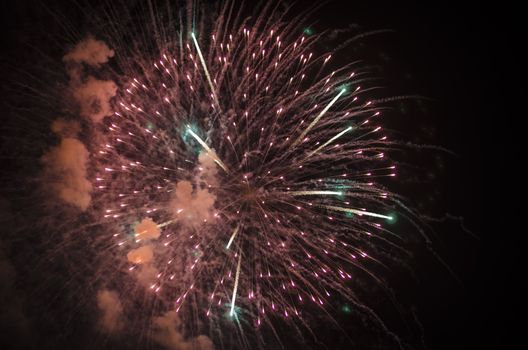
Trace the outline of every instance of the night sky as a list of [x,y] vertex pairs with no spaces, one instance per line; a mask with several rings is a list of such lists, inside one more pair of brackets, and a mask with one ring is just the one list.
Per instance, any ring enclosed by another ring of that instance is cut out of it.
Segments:
[[[347,28],[352,35],[383,29],[387,31],[360,39],[345,52],[374,66],[386,96],[417,96],[392,104],[394,110],[387,124],[401,139],[421,145],[435,145],[451,151],[430,150],[406,155],[404,161],[411,164],[396,190],[412,200],[420,211],[434,218],[450,217],[433,224],[433,248],[448,269],[424,245],[416,244],[413,260],[409,264],[415,277],[399,277],[399,270],[391,280],[397,298],[405,309],[404,322],[378,291],[374,291],[378,311],[387,324],[414,349],[475,349],[487,346],[500,348],[504,334],[499,328],[487,329],[499,314],[499,301],[505,293],[500,286],[506,275],[497,276],[499,267],[486,265],[483,247],[490,238],[482,232],[483,207],[482,185],[483,156],[481,124],[483,116],[494,103],[484,98],[486,87],[493,84],[489,74],[489,43],[500,34],[487,30],[492,13],[478,6],[438,4],[431,5],[384,1],[330,1],[314,14],[311,29],[316,32]],[[31,52],[41,51],[48,56],[61,58],[61,41],[68,37],[56,19],[38,3],[26,0],[1,3],[3,44],[0,53],[0,71],[2,82],[2,119],[7,121],[0,129],[0,187],[1,211],[23,210],[24,195],[22,178],[32,178],[36,168],[23,162],[27,154],[37,156],[45,149],[26,151],[32,146],[22,142],[20,153],[13,154],[12,140],[23,138],[49,121],[32,122],[16,131],[7,126],[17,118],[13,106],[20,106],[21,94],[10,82],[24,80],[23,71],[32,72],[31,66],[39,62]],[[45,293],[44,303],[49,303],[49,295],[61,292],[59,287],[49,287],[47,280],[26,277],[17,252],[32,241],[23,237],[25,229],[14,239],[10,222],[3,213],[0,225],[0,339],[0,348],[92,349],[93,325],[88,317],[66,324],[59,308],[57,314],[42,318],[39,314],[50,305],[39,305],[39,293]],[[343,333],[354,340],[357,349],[383,349],[392,347],[383,343],[372,342],[377,333],[364,335],[347,313],[335,315],[342,327],[342,333],[323,323],[314,329],[328,349],[351,349]],[[45,2],[50,11],[60,13],[79,25],[79,32],[89,32],[82,22],[83,13],[66,1]],[[98,339],[97,348],[132,348],[129,342],[121,347]],[[34,208],[32,204],[24,215],[30,224]],[[33,261],[47,262],[36,249]],[[342,53],[335,64],[343,64],[347,58]],[[58,326],[45,325],[55,317]],[[311,343],[314,348],[325,348],[321,344]],[[289,340],[283,344],[289,348]]]

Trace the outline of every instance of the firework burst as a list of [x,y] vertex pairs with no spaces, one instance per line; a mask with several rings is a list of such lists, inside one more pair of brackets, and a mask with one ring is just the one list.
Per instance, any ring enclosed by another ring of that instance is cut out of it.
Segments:
[[[54,188],[61,199],[87,212],[100,229],[98,241],[110,242],[97,258],[104,262],[108,276],[97,278],[112,282],[130,299],[148,298],[172,318],[217,329],[234,322],[240,331],[274,328],[277,320],[309,327],[308,316],[320,310],[329,315],[337,300],[346,300],[366,312],[355,292],[355,276],[370,274],[372,266],[382,265],[384,253],[400,245],[400,238],[386,227],[397,219],[397,210],[407,210],[386,186],[397,171],[389,152],[399,146],[388,139],[381,125],[384,109],[383,101],[372,98],[369,71],[356,61],[337,69],[332,62],[332,52],[323,52],[316,46],[322,37],[303,30],[302,19],[286,20],[279,7],[263,6],[258,16],[244,17],[231,1],[219,7],[216,21],[203,13],[197,25],[192,13],[175,25],[169,12],[163,16],[149,3],[146,17],[154,18],[140,30],[134,27],[139,20],[129,13],[118,13],[112,6],[98,21],[103,42],[91,37],[80,43],[64,57],[70,79],[69,85],[83,117],[91,122],[86,147],[74,137],[81,131],[64,121],[55,122],[53,130],[62,137],[62,143],[42,159],[52,173],[59,168],[72,175]],[[98,297],[101,310],[118,303],[117,315],[126,309],[114,292],[102,291]],[[106,71],[106,81],[87,76],[95,69]],[[116,329],[115,314],[105,313],[104,321]],[[80,153],[80,167],[67,168]]]

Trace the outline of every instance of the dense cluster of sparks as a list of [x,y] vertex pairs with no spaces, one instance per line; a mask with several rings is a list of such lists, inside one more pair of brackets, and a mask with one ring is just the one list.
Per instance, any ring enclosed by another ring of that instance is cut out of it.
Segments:
[[278,317],[302,320],[304,306],[311,304],[324,309],[334,296],[354,301],[354,274],[376,263],[376,244],[397,244],[386,224],[395,220],[396,197],[380,183],[380,179],[395,176],[395,166],[386,154],[393,147],[380,125],[383,107],[369,97],[368,74],[357,62],[332,71],[330,53],[318,54],[314,47],[319,36],[306,34],[296,25],[265,20],[264,15],[251,22],[244,20],[237,24],[219,19],[212,26],[172,38],[178,44],[161,47],[157,58],[117,58],[126,80],[117,92],[114,114],[98,126],[105,139],[98,147],[96,161],[99,166],[94,178],[95,194],[105,206],[95,209],[109,226],[115,243],[127,258],[127,268],[157,297],[177,312],[194,312],[209,318],[228,317],[258,327]]

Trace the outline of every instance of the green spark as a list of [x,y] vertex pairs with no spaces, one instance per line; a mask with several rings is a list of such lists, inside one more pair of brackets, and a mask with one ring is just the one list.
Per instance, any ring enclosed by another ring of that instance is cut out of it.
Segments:
[[397,221],[397,215],[394,213],[390,213],[387,218],[387,222],[391,224],[395,224]]

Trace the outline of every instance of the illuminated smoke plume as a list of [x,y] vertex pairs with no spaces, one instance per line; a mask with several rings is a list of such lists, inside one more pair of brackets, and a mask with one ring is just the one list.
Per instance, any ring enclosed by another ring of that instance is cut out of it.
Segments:
[[155,239],[159,238],[160,234],[160,230],[155,222],[150,218],[145,218],[136,226],[135,230],[136,236],[138,240],[146,240]]
[[145,264],[141,266],[140,266],[139,270],[135,275],[135,276],[140,284],[146,288],[148,287],[150,288],[156,282],[159,271],[151,264]]
[[70,77],[70,88],[75,99],[79,106],[81,116],[88,118],[95,123],[100,122],[104,117],[112,114],[112,109],[110,101],[115,95],[117,90],[117,86],[113,81],[96,79],[95,77],[91,76],[84,77],[83,63],[94,68],[98,68],[103,64],[108,62],[109,58],[114,57],[114,51],[109,48],[104,42],[96,40],[90,36],[80,42],[68,53],[62,58],[67,66],[67,71]]
[[76,138],[79,133],[81,129],[80,125],[77,121],[67,120],[59,118],[53,122],[51,126],[51,130],[56,134],[62,138]]
[[186,340],[184,336],[181,332],[181,322],[176,312],[170,311],[162,316],[153,319],[153,323],[155,328],[154,339],[161,345],[172,350],[213,350],[214,346],[210,338],[204,335],[200,335],[195,338],[189,339]]
[[[84,144],[76,138],[81,129],[80,123],[74,121],[70,121],[59,118],[53,122],[51,128],[54,133],[61,138],[60,143],[45,154],[41,159],[45,167],[44,172],[48,180],[46,187],[54,192],[59,199],[84,211],[89,207],[91,200],[92,184],[87,178],[87,166],[90,155]],[[114,55],[114,51],[108,48],[106,44],[91,37],[90,36],[76,45],[73,50],[68,53],[63,57],[70,80],[69,88],[79,108],[81,115],[96,123],[112,113],[110,102],[111,98],[116,94],[117,87],[113,81],[99,80],[91,76],[84,77],[82,63],[98,68]]]
[[[131,263],[139,266],[138,270],[133,272],[139,283],[145,287],[151,287],[156,280],[159,273],[157,269],[151,264],[154,258],[154,251],[153,245],[149,244],[130,250],[127,254],[127,260]],[[157,224],[150,218],[144,218],[135,228],[135,232],[136,240],[139,242],[158,239],[160,235],[160,230]]]
[[118,295],[115,291],[111,291],[105,289],[98,291],[97,298],[97,306],[101,313],[99,322],[102,330],[108,333],[114,333],[118,332],[123,329],[124,323],[122,316],[123,312],[123,308],[120,300]]
[[[218,172],[218,166],[215,162],[212,156],[211,156],[205,152],[201,152],[198,158],[198,161],[200,165],[200,173],[199,175],[200,179],[204,181],[208,184],[214,187],[218,186],[218,182],[216,177]],[[213,157],[217,155],[213,153]]]
[[[92,185],[87,179],[87,164],[89,157],[89,153],[83,143],[75,138],[69,137],[61,139],[60,144],[53,148],[41,158],[45,168],[44,172],[47,179],[46,185],[47,189],[52,191],[55,195],[66,203],[73,205],[83,211],[87,209],[90,204],[91,199]],[[63,125],[60,121],[56,121],[53,125],[60,135],[68,130],[58,126]]]
[[210,193],[208,189],[204,189],[198,188],[194,190],[191,182],[183,180],[177,183],[175,187],[173,202],[172,203],[173,213],[178,214],[181,219],[182,224],[189,226],[197,225],[210,218],[212,209],[216,198],[214,194]]
[[152,246],[148,245],[146,245],[130,251],[127,255],[127,257],[128,261],[134,264],[146,264],[151,262],[153,258],[154,254],[152,248]]
[[87,78],[86,82],[74,87],[73,93],[75,98],[79,105],[81,116],[91,119],[93,123],[98,123],[106,116],[112,115],[113,111],[109,100],[116,94],[117,88],[114,82],[110,81],[96,79],[91,76]]
[[202,182],[206,183],[210,186],[217,184],[216,176],[218,171],[217,165],[209,154],[202,152],[198,159],[199,163],[198,170],[199,172],[195,180],[195,187],[190,181],[184,180],[176,183],[171,203],[172,213],[180,220],[182,224],[188,227],[192,227],[198,225],[211,218],[217,196],[208,189],[200,187]]
[[100,64],[107,63],[109,59],[114,56],[114,50],[112,50],[103,42],[95,39],[91,36],[89,36],[80,42],[68,53],[63,57],[63,61],[68,62],[72,62],[80,64],[84,63],[94,67],[99,67]]

